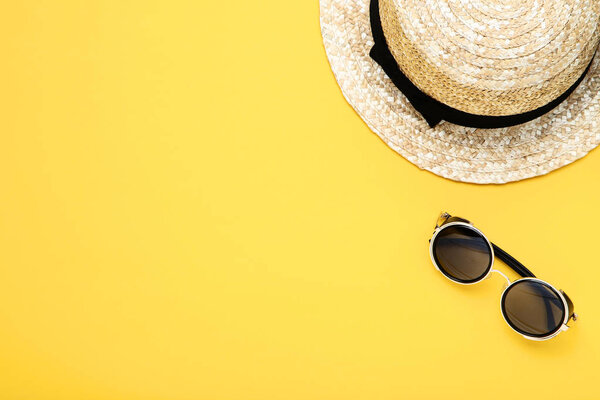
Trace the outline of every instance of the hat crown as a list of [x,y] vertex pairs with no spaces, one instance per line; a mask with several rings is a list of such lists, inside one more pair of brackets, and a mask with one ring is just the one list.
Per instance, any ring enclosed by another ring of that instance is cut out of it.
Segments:
[[474,114],[498,116],[523,113],[542,107],[560,96],[580,78],[593,58],[600,36],[600,0],[379,0],[381,23],[388,46],[402,72],[421,90],[433,98],[458,110]]

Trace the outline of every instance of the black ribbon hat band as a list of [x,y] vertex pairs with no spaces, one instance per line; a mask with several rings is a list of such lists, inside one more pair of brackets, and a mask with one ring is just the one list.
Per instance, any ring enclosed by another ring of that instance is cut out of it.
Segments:
[[372,33],[374,41],[374,45],[370,52],[370,56],[378,63],[397,88],[405,95],[411,104],[423,117],[432,128],[443,120],[459,125],[477,128],[499,128],[512,126],[528,122],[545,114],[561,103],[574,91],[584,78],[590,67],[591,62],[576,82],[561,95],[549,103],[536,109],[523,113],[504,116],[492,116],[467,113],[451,107],[427,95],[414,85],[402,72],[387,45],[380,19],[379,8],[379,0],[371,0],[370,7],[370,20]]

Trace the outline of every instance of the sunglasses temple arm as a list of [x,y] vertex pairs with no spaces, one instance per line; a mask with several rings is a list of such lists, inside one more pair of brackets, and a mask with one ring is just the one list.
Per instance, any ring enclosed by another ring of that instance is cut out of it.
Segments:
[[470,225],[470,221],[466,220],[466,219],[450,215],[450,214],[446,212],[442,212],[438,218],[436,225],[436,228],[440,227],[448,223],[453,222],[462,222],[469,223]]
[[[508,266],[516,272],[522,277],[531,277],[535,278],[534,274],[522,264],[509,254],[503,250],[498,246],[496,244],[492,243],[494,254],[502,261]],[[461,222],[470,223],[470,221],[459,217],[453,216],[446,212],[443,212],[438,218],[436,228],[444,225],[451,222]]]
[[522,277],[530,277],[535,278],[535,275],[521,263],[509,254],[496,245],[497,244],[492,243],[493,248],[495,256],[497,257]]
[[569,297],[565,292],[561,290],[561,292],[563,295],[566,301],[569,308],[569,320],[577,321],[577,315],[574,311],[574,307],[573,303]]

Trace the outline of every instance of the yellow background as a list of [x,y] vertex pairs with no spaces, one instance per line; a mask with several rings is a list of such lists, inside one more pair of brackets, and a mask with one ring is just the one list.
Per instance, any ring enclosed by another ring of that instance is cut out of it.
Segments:
[[[547,176],[497,187],[454,183],[418,169],[386,147],[345,102],[330,71],[321,43],[318,1],[27,1],[4,2],[0,16],[0,317],[0,399],[289,399],[413,399],[600,398],[597,376],[600,347],[600,272],[598,260],[600,153],[596,150],[584,159]],[[522,339],[504,323],[498,306],[503,280],[497,276],[471,288],[455,285],[443,278],[430,264],[427,242],[439,211],[446,210],[469,219],[538,274],[570,294],[581,317],[572,330],[542,344]]]

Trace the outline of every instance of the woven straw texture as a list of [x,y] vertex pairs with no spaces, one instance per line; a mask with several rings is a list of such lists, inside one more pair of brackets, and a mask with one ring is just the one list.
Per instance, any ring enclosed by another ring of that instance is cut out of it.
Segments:
[[[331,67],[345,97],[370,128],[393,149],[418,167],[453,180],[476,183],[504,183],[542,175],[581,158],[600,143],[600,57],[596,56],[585,78],[567,100],[545,115],[522,125],[498,129],[482,129],[468,128],[445,122],[431,128],[368,54],[373,44],[369,20],[369,0],[320,0],[322,33],[325,48]],[[448,1],[428,1],[423,3],[448,3]],[[484,4],[493,4],[493,0],[489,0]],[[480,9],[481,14],[490,10]],[[543,63],[538,66],[542,72]]]
[[379,0],[384,33],[391,51],[404,74],[422,91],[445,104],[465,112],[484,115],[510,115],[531,111],[548,103],[558,97],[577,81],[591,61],[598,43],[598,17],[600,13],[600,3],[596,0],[506,0],[493,2],[477,0],[435,0]]

